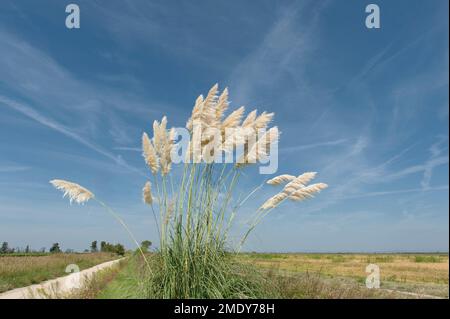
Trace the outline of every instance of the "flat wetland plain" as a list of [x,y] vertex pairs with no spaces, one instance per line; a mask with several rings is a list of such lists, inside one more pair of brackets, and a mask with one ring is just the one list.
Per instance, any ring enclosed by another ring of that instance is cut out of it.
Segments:
[[[434,296],[448,299],[449,266],[448,253],[426,254],[334,254],[308,253],[243,253],[236,256],[239,261],[249,266],[258,268],[265,278],[269,278],[279,293],[276,297],[289,298],[417,298]],[[105,253],[90,253],[86,254],[57,254],[18,256],[0,256],[0,292],[37,283],[64,275],[66,266],[70,264],[75,264],[84,269],[118,257],[114,255]],[[141,279],[137,277],[140,268],[136,255],[131,255],[118,266],[106,271],[102,271],[88,289],[73,297],[82,298],[140,298],[133,294]],[[367,289],[364,284],[368,274],[365,271],[368,264],[376,264],[380,270],[381,289]]]

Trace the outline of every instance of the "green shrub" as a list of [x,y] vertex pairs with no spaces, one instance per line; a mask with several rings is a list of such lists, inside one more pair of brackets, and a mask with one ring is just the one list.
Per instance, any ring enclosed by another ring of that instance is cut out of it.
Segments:
[[441,262],[441,260],[439,256],[427,255],[418,255],[414,257],[415,262],[418,263],[437,263]]

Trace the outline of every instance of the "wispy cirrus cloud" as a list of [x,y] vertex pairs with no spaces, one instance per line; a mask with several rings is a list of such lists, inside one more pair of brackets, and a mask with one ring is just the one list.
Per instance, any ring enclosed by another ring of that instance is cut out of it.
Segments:
[[307,150],[314,148],[321,147],[334,146],[338,146],[344,144],[348,142],[348,139],[338,139],[336,140],[326,141],[309,144],[286,147],[280,149],[280,152],[293,152]]
[[142,152],[142,148],[138,147],[128,147],[122,146],[124,147],[114,147],[115,150],[125,151]]
[[32,169],[30,166],[11,165],[6,165],[0,164],[0,173],[13,173],[17,172],[26,171]]
[[[139,131],[124,119],[119,114],[123,112],[149,118],[157,112],[134,92],[128,89],[112,89],[96,79],[96,74],[92,74],[92,78],[82,80],[78,78],[70,71],[55,60],[50,54],[35,47],[28,42],[11,33],[0,29],[0,44],[2,48],[2,58],[0,62],[0,82],[4,88],[3,92],[21,97],[34,104],[36,108],[47,115],[57,119],[73,130],[83,131],[85,135],[89,135],[94,138],[107,133],[117,143],[129,143]],[[160,103],[151,103],[156,106]],[[135,86],[133,82],[130,86]]]
[[78,133],[63,125],[41,114],[29,106],[10,99],[6,97],[0,95],[0,102],[4,107],[8,107],[13,109],[28,117],[33,120],[70,138],[93,150],[99,154],[111,160],[115,163],[141,175],[146,176],[143,172],[128,164],[119,156],[117,156],[97,145],[83,137]]
[[[294,206],[287,203],[279,211],[271,213],[256,249],[315,250],[351,249],[372,250],[395,247],[433,249],[447,247],[442,238],[448,238],[448,113],[448,48],[444,48],[448,34],[447,3],[423,3],[411,13],[422,18],[420,25],[407,24],[406,0],[390,4],[393,16],[405,26],[387,30],[366,30],[363,23],[364,12],[349,2],[286,1],[282,3],[261,0],[256,7],[253,1],[185,3],[177,7],[162,1],[112,1],[106,6],[94,1],[82,2],[82,29],[67,33],[62,20],[40,6],[13,4],[16,8],[2,15],[0,37],[0,113],[0,144],[7,152],[0,154],[6,180],[0,183],[2,220],[9,220],[8,228],[0,223],[0,233],[20,242],[25,240],[15,221],[31,217],[43,225],[61,213],[60,205],[48,216],[37,215],[35,211],[53,209],[46,196],[56,195],[48,188],[47,177],[58,171],[88,181],[129,216],[135,215],[130,227],[141,227],[149,213],[138,203],[143,176],[131,176],[134,165],[143,164],[138,142],[143,130],[150,129],[152,119],[168,113],[170,124],[182,125],[195,97],[216,82],[229,87],[233,103],[276,113],[274,124],[282,131],[280,146],[280,171],[295,174],[308,170],[319,171],[317,179],[331,185],[317,200]],[[249,201],[243,218],[276,190],[264,187],[259,197]],[[250,168],[245,177],[253,187],[255,180],[265,178],[253,174]],[[80,220],[73,217],[73,235],[79,237]],[[32,240],[42,240],[35,224],[26,230],[37,233]],[[22,199],[24,190],[30,193],[27,204]],[[16,167],[33,167],[22,174]],[[142,227],[142,239],[149,235],[148,229]],[[87,233],[99,235],[90,228],[82,228]],[[104,228],[102,235],[109,236],[109,227]],[[57,233],[48,230],[52,241]],[[87,245],[77,238],[78,246]],[[42,25],[42,17],[50,22]]]

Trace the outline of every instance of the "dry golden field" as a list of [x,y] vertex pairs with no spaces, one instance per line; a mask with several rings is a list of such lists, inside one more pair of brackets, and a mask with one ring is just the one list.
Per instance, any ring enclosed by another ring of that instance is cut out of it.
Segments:
[[357,254],[244,254],[243,259],[262,267],[274,268],[285,271],[296,272],[308,272],[320,273],[324,275],[337,276],[348,276],[358,278],[366,278],[365,268],[369,264],[377,264],[380,268],[381,280],[389,281],[449,284],[449,272],[448,255],[434,255],[388,254],[373,255]]
[[380,276],[381,288],[392,289],[410,292],[434,295],[448,298],[449,266],[448,254],[276,254],[268,254],[251,253],[242,255],[241,260],[268,270],[291,274],[317,274],[324,278],[346,279],[363,284],[367,275],[365,269],[368,264],[377,264],[380,269]]

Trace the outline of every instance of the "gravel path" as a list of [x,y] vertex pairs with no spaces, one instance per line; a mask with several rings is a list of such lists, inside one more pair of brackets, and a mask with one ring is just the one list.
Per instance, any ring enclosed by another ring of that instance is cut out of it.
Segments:
[[38,299],[45,298],[51,298],[60,297],[66,295],[75,289],[80,289],[96,272],[110,267],[114,265],[124,258],[120,258],[115,260],[103,263],[76,273],[43,282],[42,283],[20,288],[14,289],[0,294],[0,299],[30,299],[34,298]]

